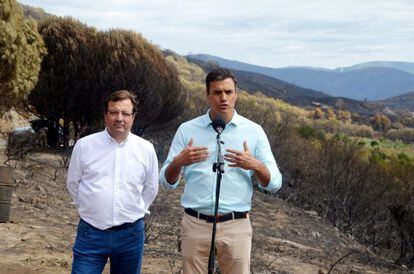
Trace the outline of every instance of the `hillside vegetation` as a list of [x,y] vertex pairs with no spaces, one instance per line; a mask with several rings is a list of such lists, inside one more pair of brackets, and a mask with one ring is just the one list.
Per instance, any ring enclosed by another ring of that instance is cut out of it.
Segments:
[[14,106],[22,106],[24,100],[36,84],[38,80],[38,76],[43,55],[46,53],[44,44],[42,39],[37,31],[37,24],[33,19],[24,17],[23,13],[18,4],[15,0],[0,1],[0,97],[2,98],[0,102],[0,117],[4,112],[9,110]]
[[[322,112],[308,111],[288,104],[282,101],[267,97],[259,93],[253,95],[239,90],[239,100],[236,107],[238,112],[263,126],[269,137],[275,155],[284,177],[284,186],[277,196],[308,210],[315,210],[319,216],[344,232],[348,233],[377,253],[390,258],[398,263],[413,266],[414,242],[411,238],[414,219],[413,197],[414,191],[414,162],[412,146],[394,142],[360,137],[373,137],[375,131],[369,126],[352,124],[348,112]],[[167,52],[167,59],[177,65],[181,80],[189,90],[191,107],[187,109],[193,112],[192,117],[203,112],[198,106],[203,106],[204,87],[200,80],[202,73],[197,65],[189,63],[182,57]],[[378,118],[379,126],[382,121]]]

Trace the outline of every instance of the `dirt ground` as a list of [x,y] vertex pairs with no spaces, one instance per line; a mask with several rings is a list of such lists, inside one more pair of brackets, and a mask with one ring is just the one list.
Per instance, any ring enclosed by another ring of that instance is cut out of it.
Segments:
[[[74,241],[78,217],[77,213],[70,203],[70,199],[65,184],[67,170],[63,166],[66,158],[52,152],[41,152],[29,154],[24,161],[11,161],[6,163],[16,168],[16,184],[13,195],[10,223],[0,223],[0,274],[51,273],[70,273],[72,254],[71,248]],[[328,273],[331,267],[337,262],[330,273],[414,273],[404,268],[400,268],[383,258],[374,255],[368,250],[320,219],[315,212],[306,212],[276,198],[256,191],[254,195],[253,208],[251,215],[254,232],[252,258],[252,273]],[[181,256],[179,248],[179,225],[183,212],[178,201],[182,192],[182,187],[175,191],[161,190],[151,210],[151,217],[147,218],[147,241],[143,263],[142,273],[181,273]],[[0,165],[5,161],[5,157],[0,155]],[[337,261],[344,256],[343,260]]]

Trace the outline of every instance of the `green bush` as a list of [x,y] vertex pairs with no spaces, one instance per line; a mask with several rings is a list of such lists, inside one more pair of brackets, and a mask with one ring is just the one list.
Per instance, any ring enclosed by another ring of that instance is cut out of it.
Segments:
[[42,57],[46,53],[43,41],[37,30],[36,22],[32,19],[25,18],[19,4],[14,0],[5,0],[0,2],[0,95],[1,99],[0,108],[0,115],[12,107],[21,104],[37,83]]

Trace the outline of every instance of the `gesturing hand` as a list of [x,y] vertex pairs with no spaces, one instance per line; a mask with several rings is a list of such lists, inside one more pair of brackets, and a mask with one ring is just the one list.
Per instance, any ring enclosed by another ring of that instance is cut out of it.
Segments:
[[224,159],[229,162],[230,162],[229,166],[232,167],[238,167],[247,170],[257,170],[258,168],[261,164],[257,159],[252,156],[248,148],[247,143],[245,140],[243,143],[244,150],[240,151],[232,149],[226,149],[227,153],[224,155]]
[[175,160],[178,166],[185,166],[190,165],[194,163],[201,162],[207,159],[209,155],[208,153],[208,149],[207,147],[203,147],[197,146],[193,147],[193,139],[191,138],[189,142],[185,148],[181,151],[179,155],[176,156]]

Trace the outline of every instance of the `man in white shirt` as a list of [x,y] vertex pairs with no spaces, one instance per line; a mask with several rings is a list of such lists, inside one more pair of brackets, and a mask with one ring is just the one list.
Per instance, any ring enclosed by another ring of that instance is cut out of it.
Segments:
[[111,94],[105,104],[104,118],[106,127],[104,131],[81,138],[74,147],[70,163],[67,180],[67,187],[80,216],[76,239],[73,249],[73,257],[72,274],[93,273],[102,273],[109,257],[111,274],[132,274],[140,273],[145,235],[144,230],[144,215],[155,198],[158,191],[158,163],[156,154],[152,144],[130,132],[136,114],[136,100],[134,95],[127,91],[123,90]]

